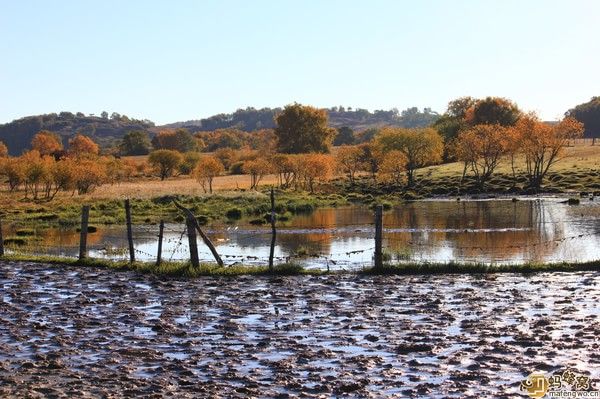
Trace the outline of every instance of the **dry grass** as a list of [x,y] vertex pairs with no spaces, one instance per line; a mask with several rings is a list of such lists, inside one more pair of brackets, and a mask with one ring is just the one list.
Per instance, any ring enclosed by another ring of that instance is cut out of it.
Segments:
[[[142,199],[166,195],[176,194],[200,196],[205,195],[204,191],[199,183],[195,179],[185,176],[174,178],[163,181],[156,179],[147,179],[111,185],[106,185],[85,197],[89,198],[100,199],[123,198],[129,197]],[[213,185],[213,191],[226,191],[249,190],[250,186],[250,177],[246,175],[229,175],[215,178]],[[260,185],[273,185],[277,183],[277,179],[276,175],[268,175],[261,180]]]
[[[561,158],[551,169],[552,172],[560,172],[582,170],[600,170],[600,145],[592,146],[588,144],[579,144],[567,148]],[[463,164],[459,162],[433,166],[421,169],[419,175],[430,175],[433,177],[458,176],[462,175],[463,168]],[[510,159],[506,158],[497,166],[496,173],[512,174]],[[517,173],[525,171],[525,163],[523,157],[518,157],[515,163]]]

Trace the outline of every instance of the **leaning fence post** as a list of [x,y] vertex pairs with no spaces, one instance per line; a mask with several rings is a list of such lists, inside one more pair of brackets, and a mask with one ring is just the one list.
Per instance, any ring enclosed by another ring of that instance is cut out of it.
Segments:
[[88,223],[90,206],[85,204],[82,208],[82,215],[81,222],[80,237],[79,260],[84,260],[87,256],[87,243]]
[[129,250],[130,258],[130,262],[133,263],[135,262],[135,255],[133,241],[131,214],[130,202],[129,199],[125,199],[126,224],[127,226],[127,235]]
[[193,267],[197,268],[199,265],[198,249],[197,244],[196,230],[194,221],[192,217],[188,216],[186,219],[187,232],[189,244],[190,255],[190,259]]
[[4,246],[2,230],[2,219],[0,215],[0,256],[4,256]]
[[269,271],[272,272],[274,271],[274,267],[273,263],[274,253],[276,238],[276,220],[275,203],[274,190],[275,189],[271,188],[270,198],[271,200],[271,223],[272,233],[270,250],[269,261]]
[[210,250],[217,263],[222,268],[224,264],[221,258],[216,249],[210,240],[202,230],[197,220],[191,211],[181,205],[174,199],[172,199],[173,204],[186,215],[186,217],[190,219],[203,240],[203,241],[207,246]]
[[164,229],[164,222],[165,221],[161,220],[159,226],[158,246],[157,255],[156,266],[159,266],[161,262],[162,250],[163,235]]
[[377,205],[375,209],[375,249],[374,260],[376,269],[381,269],[383,266],[382,241],[383,225],[382,223],[383,205]]

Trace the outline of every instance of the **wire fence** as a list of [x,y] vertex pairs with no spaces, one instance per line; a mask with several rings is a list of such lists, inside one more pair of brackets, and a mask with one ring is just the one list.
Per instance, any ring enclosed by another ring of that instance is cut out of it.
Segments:
[[[370,224],[363,220],[338,223],[303,226],[280,226],[277,230],[277,250],[271,258],[267,251],[271,231],[266,228],[258,228],[234,226],[204,229],[214,242],[224,265],[246,264],[253,265],[264,265],[271,261],[278,263],[298,262],[315,267],[343,269],[358,268],[373,265],[377,260],[378,243],[377,234],[377,225],[375,217]],[[85,248],[82,248],[82,231],[74,226],[83,226],[83,220],[76,221],[72,218],[47,221],[44,229],[26,229],[27,222],[13,216],[2,217],[0,228],[0,244],[6,253],[62,256],[68,258],[89,257],[115,260],[172,261],[189,260],[192,255],[189,241],[190,231],[185,223],[164,225],[161,236],[157,225],[147,224],[130,224],[134,233],[130,238],[123,225],[101,227],[99,230],[87,228]],[[379,247],[385,242],[382,256],[384,260],[395,259],[399,261],[429,261],[424,252],[441,252],[451,250],[453,254],[476,251],[480,257],[493,256],[504,251],[516,250],[522,252],[559,246],[570,241],[583,242],[590,239],[600,244],[600,218],[588,217],[583,222],[596,227],[585,233],[545,237],[541,235],[522,242],[490,242],[469,244],[454,240],[428,240],[414,235],[486,233],[497,230],[480,228],[450,228],[382,226]],[[575,223],[582,223],[581,219],[567,220],[536,220],[538,226]],[[214,253],[201,247],[196,253],[201,261],[213,261]],[[517,233],[532,229],[526,226],[505,229],[505,233]],[[156,252],[159,240],[165,248],[162,259]],[[358,244],[336,245],[340,242],[357,240]],[[89,218],[84,225],[89,226],[90,220],[102,220],[98,218]],[[127,241],[131,241],[131,253],[128,248]]]

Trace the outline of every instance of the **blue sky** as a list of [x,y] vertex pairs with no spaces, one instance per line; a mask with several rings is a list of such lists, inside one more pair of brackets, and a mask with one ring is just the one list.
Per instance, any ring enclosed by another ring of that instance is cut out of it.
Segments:
[[26,115],[64,111],[100,114],[104,110],[163,123],[199,118],[247,107],[281,106],[295,101],[322,107],[340,105],[373,109],[429,107],[442,112],[449,100],[466,95],[481,97],[489,95],[508,97],[525,110],[538,111],[544,119],[558,119],[567,109],[600,93],[600,1],[507,0],[389,1],[378,0],[228,1],[0,1],[0,124]]

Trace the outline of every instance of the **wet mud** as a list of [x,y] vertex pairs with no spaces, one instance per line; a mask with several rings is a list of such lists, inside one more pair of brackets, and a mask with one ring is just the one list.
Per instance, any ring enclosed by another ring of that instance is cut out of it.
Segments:
[[189,281],[91,268],[60,267],[23,263],[0,263],[0,397],[224,397],[473,397],[520,398],[519,381],[535,370],[550,373],[570,367],[597,379],[600,375],[600,272],[567,273],[411,276],[376,276],[342,275],[282,277],[201,278]]

